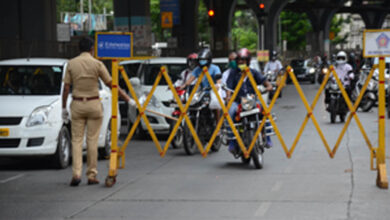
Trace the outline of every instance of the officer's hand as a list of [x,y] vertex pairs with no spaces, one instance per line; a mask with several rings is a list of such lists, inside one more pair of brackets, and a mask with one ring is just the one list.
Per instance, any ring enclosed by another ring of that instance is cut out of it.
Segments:
[[128,102],[128,104],[134,107],[137,107],[136,102],[135,103],[134,99],[130,98]]
[[69,113],[67,109],[65,108],[63,108],[62,111],[62,120],[66,122],[69,120]]

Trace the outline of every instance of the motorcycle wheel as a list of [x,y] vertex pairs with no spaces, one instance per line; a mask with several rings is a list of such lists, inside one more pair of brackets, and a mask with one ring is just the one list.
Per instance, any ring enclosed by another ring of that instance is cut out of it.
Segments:
[[214,152],[218,152],[222,144],[222,138],[219,136],[217,136],[214,141],[213,145],[211,146],[211,150]]
[[189,129],[188,126],[185,125],[183,131],[184,131],[183,134],[184,139],[183,140],[184,145],[184,149],[187,155],[193,155],[195,153],[196,149],[196,145],[193,137],[192,134]]
[[171,143],[172,147],[175,149],[181,148],[183,146],[184,142],[184,135],[183,126],[180,125],[178,128],[176,133]]
[[336,100],[332,99],[331,99],[329,104],[330,114],[330,119],[331,123],[335,123],[337,114],[336,115],[336,110],[335,106],[336,106],[335,104]]
[[372,107],[373,107],[375,103],[372,99],[366,98],[364,97],[361,102],[360,104],[360,108],[361,108],[363,112],[367,112],[370,111]]
[[[250,157],[253,161],[254,165],[256,169],[262,169],[264,161],[263,160],[263,151],[261,150],[258,142],[256,142],[255,145],[250,153]],[[247,146],[248,147],[251,141],[254,136],[255,132],[254,130],[249,130],[245,132],[244,133],[244,137],[245,141],[244,142]],[[244,159],[246,158],[242,157],[242,161]]]

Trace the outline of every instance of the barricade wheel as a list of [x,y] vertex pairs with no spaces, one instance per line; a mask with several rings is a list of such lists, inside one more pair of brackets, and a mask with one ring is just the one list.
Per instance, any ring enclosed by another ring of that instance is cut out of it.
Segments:
[[116,182],[116,176],[107,176],[106,180],[105,178],[105,183],[106,187],[112,187]]

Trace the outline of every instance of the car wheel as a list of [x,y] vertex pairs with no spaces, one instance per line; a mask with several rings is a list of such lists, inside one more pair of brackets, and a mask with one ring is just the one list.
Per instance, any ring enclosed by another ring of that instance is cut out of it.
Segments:
[[67,127],[63,126],[60,131],[57,141],[57,148],[55,153],[53,157],[53,163],[56,168],[61,169],[67,168],[70,162],[71,146],[71,140],[69,131]]
[[106,130],[106,134],[104,146],[103,148],[99,148],[98,150],[98,154],[100,159],[108,159],[110,155],[111,151],[111,123],[110,121]]

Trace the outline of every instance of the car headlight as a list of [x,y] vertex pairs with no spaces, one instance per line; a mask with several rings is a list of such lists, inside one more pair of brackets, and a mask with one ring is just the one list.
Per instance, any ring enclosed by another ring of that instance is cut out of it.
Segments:
[[[149,103],[148,102],[148,106],[150,105],[154,107],[159,108],[160,106],[160,105],[157,99],[153,94],[152,97]],[[145,100],[146,102],[147,95],[146,94],[142,95],[139,99],[139,101],[141,105],[144,105]]]
[[53,108],[50,104],[49,106],[41,106],[35,109],[34,110],[30,115],[27,121],[26,126],[26,127],[30,127],[47,123],[49,114]]
[[315,69],[314,68],[310,68],[309,70],[309,74],[314,74],[315,73]]

